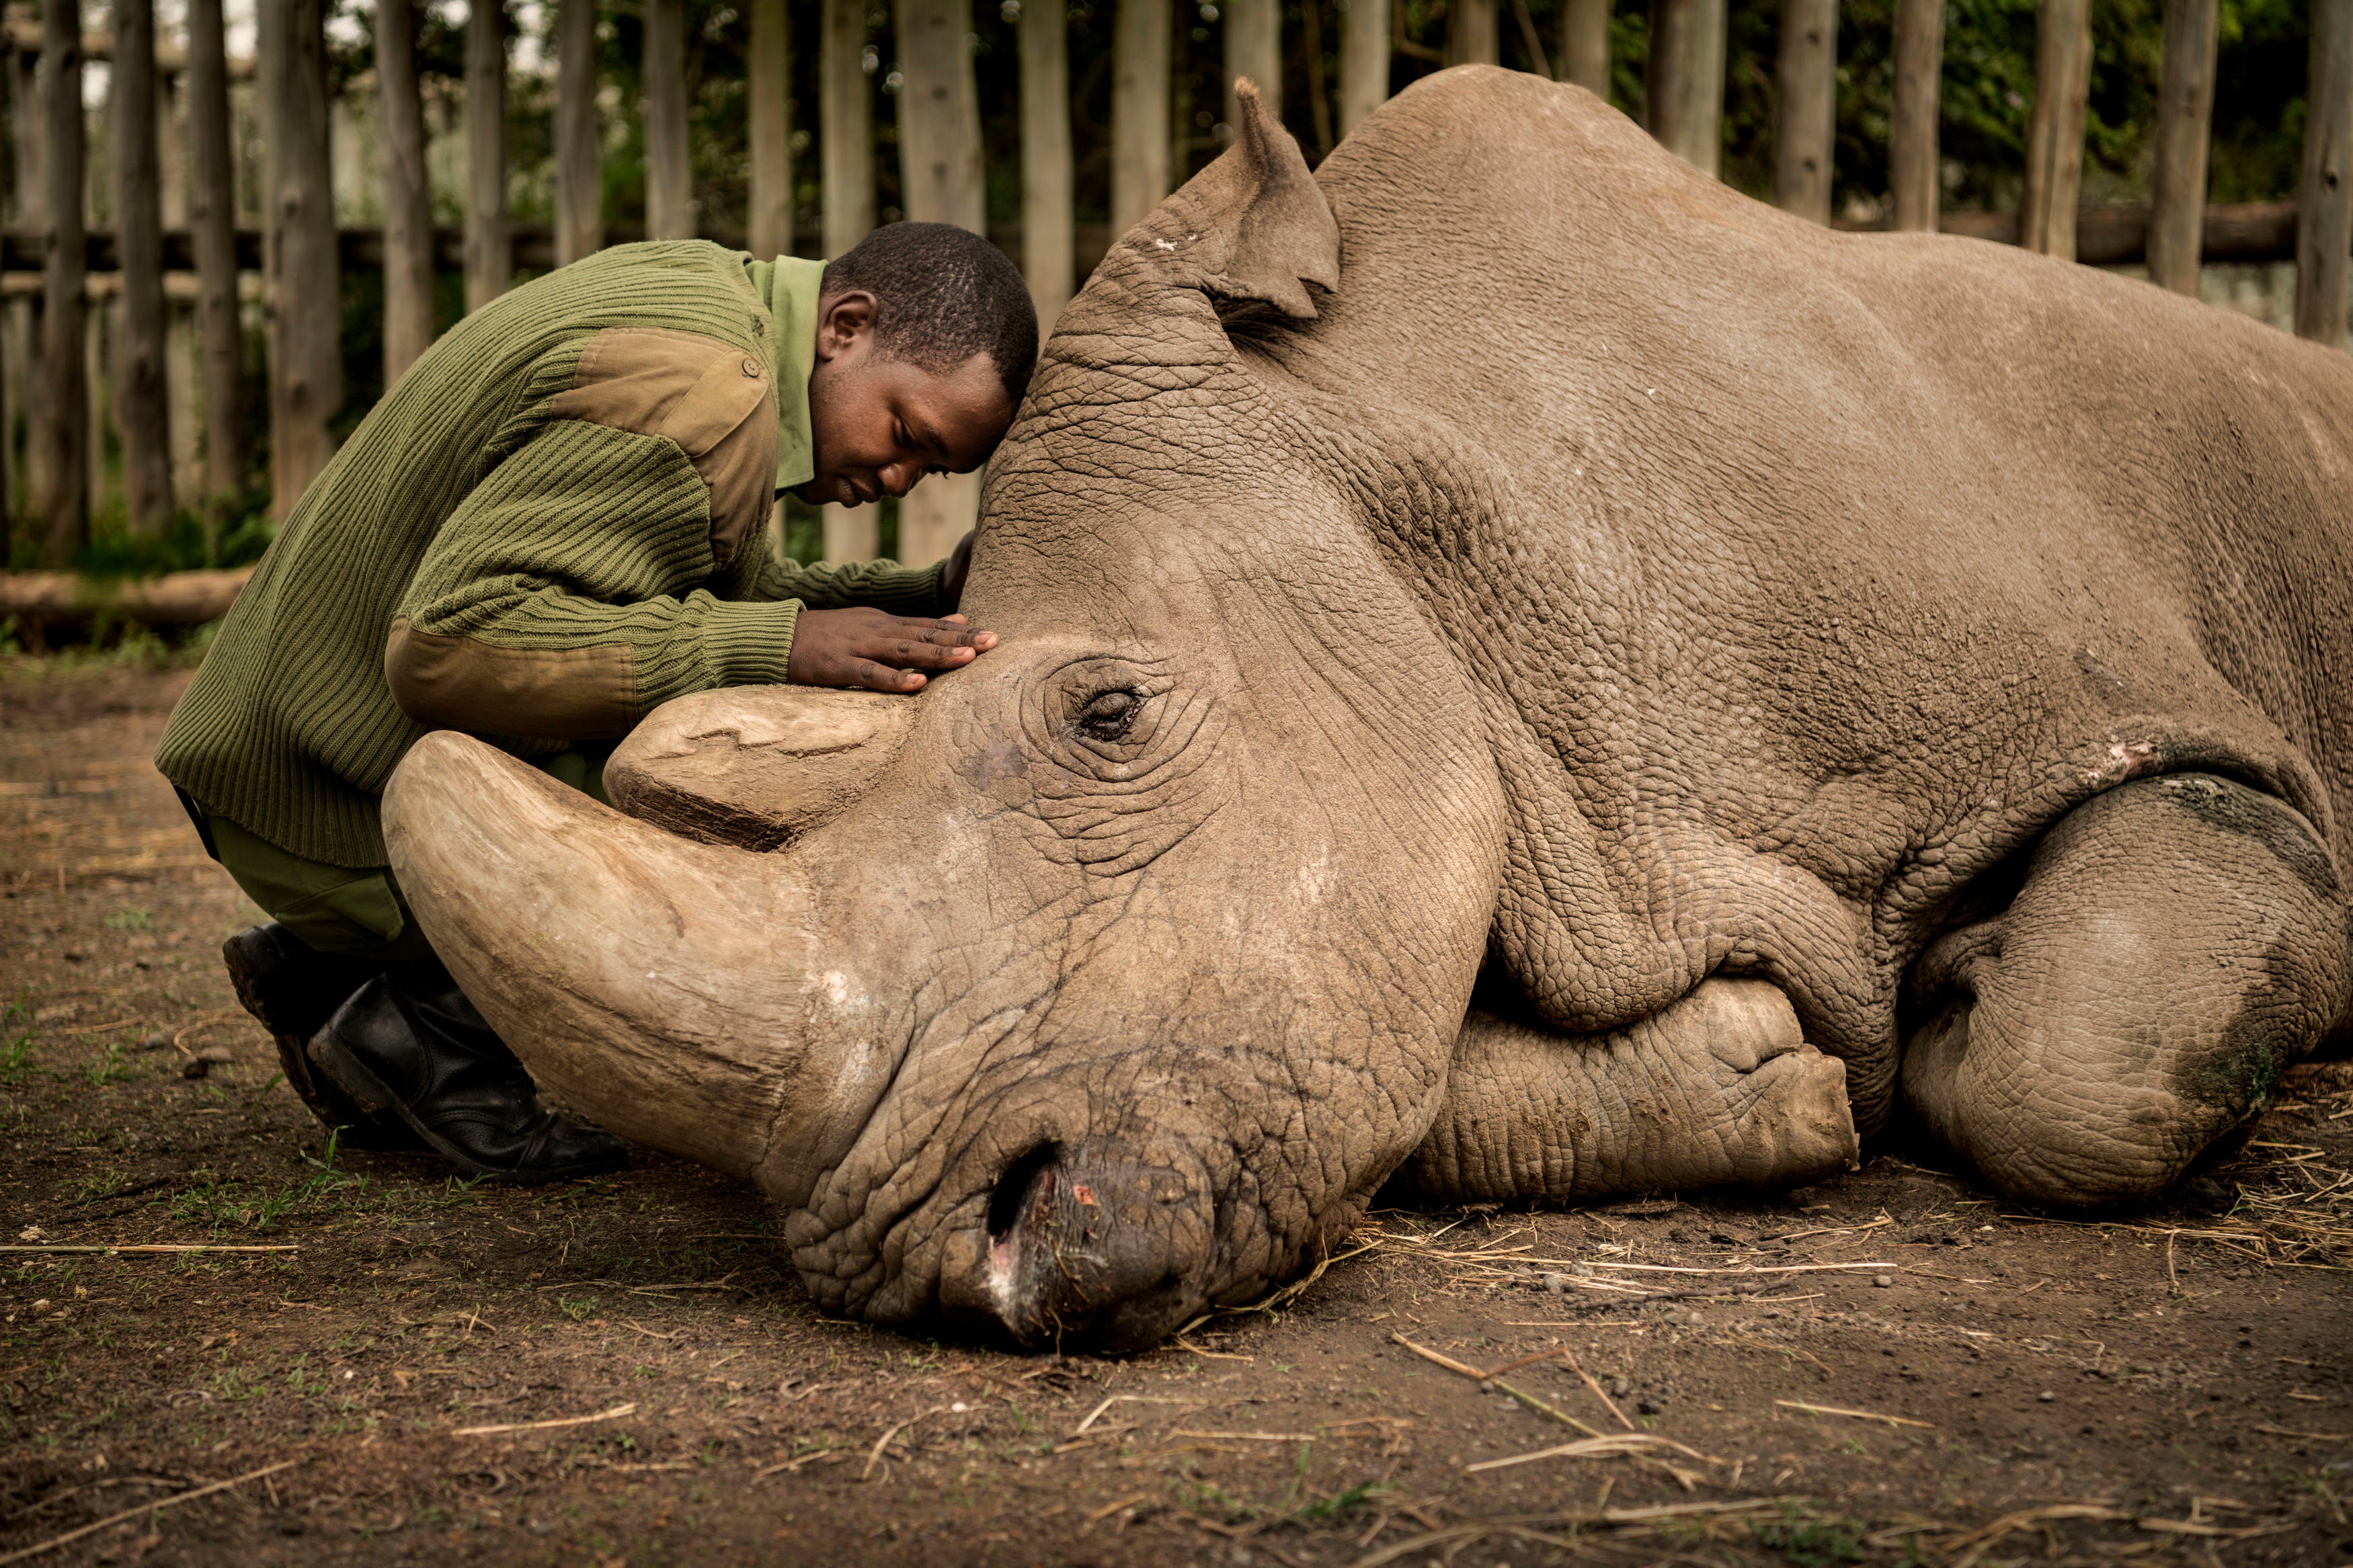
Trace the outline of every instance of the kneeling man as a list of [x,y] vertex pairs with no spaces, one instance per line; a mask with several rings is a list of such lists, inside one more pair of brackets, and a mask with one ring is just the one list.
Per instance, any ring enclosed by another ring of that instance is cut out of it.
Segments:
[[240,1000],[276,1037],[286,1077],[314,1111],[354,1147],[431,1149],[470,1173],[530,1183],[599,1173],[624,1163],[619,1141],[540,1107],[532,1080],[432,955],[389,868],[379,821],[379,795],[404,751],[429,728],[461,728],[600,796],[602,759],[641,716],[670,698],[717,687],[787,682],[912,692],[994,645],[956,614],[970,538],[937,566],[800,566],[772,554],[765,524],[780,492],[855,506],[904,494],[926,473],[975,469],[1003,438],[1036,362],[1038,324],[1023,279],[1001,253],[962,229],[913,223],[887,226],[833,262],[758,261],[701,241],[619,246],[529,283],[464,320],[401,378],[301,498],[243,593],[166,730],[156,756],[211,853],[274,921],[231,937],[224,953]]

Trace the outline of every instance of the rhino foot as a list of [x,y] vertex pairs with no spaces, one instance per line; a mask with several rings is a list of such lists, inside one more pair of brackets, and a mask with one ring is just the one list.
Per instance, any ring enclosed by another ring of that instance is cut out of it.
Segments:
[[1764,981],[1722,978],[1708,981],[1662,1012],[1622,1029],[1586,1036],[1564,1035],[1476,1010],[1467,1018],[1451,1062],[1446,1100],[1429,1135],[1403,1173],[1424,1194],[1444,1201],[1587,1199],[1624,1193],[1734,1185],[1793,1186],[1852,1167],[1859,1146],[1846,1097],[1843,1064],[1805,1043],[1794,1011],[1781,990]]
[[1902,1071],[1905,1103],[1929,1133],[2011,1198],[2060,1207],[2094,1207],[2154,1199],[2268,1105],[2277,1081],[2346,1012],[2353,977],[2348,956],[2346,896],[2322,837],[2284,802],[2220,776],[2183,773],[2126,783],[2073,809],[2035,846],[2016,899],[1997,916],[1947,932],[1920,957],[1910,981],[1916,1017]]

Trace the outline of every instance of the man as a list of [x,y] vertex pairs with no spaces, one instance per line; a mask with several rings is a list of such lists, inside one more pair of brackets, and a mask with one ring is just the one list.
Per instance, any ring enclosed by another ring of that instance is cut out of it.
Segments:
[[388,868],[378,816],[380,792],[402,753],[430,727],[466,729],[594,795],[611,743],[660,701],[708,688],[786,681],[911,693],[995,644],[956,615],[970,538],[938,566],[799,566],[772,556],[765,525],[781,491],[856,506],[905,494],[925,473],[975,469],[1004,437],[1035,363],[1038,325],[1023,279],[1001,253],[961,229],[911,222],[883,227],[834,262],[757,261],[701,241],[616,247],[524,286],[466,319],[402,377],[302,497],[236,605],[156,752],[210,852],[274,921],[229,939],[224,955],[241,1001],[275,1036],[287,1078],[314,1111],[357,1147],[430,1149],[472,1174],[528,1183],[594,1173],[625,1163],[619,1141],[541,1108],[529,1078],[432,955]]

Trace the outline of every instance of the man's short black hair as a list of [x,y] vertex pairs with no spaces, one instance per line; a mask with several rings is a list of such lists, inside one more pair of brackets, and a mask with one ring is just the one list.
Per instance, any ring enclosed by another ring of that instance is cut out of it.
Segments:
[[1011,407],[1018,405],[1035,366],[1039,344],[1038,317],[1025,281],[1012,262],[988,241],[951,224],[898,222],[875,229],[847,253],[828,262],[820,289],[826,299],[860,289],[872,294],[877,303],[874,334],[878,350],[936,374],[950,374],[977,354],[990,357]]

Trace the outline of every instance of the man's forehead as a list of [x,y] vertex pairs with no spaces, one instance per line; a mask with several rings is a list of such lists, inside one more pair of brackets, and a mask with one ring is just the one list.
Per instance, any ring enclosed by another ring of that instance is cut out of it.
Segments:
[[902,405],[902,411],[927,424],[952,422],[959,426],[1001,426],[1009,421],[1011,410],[991,355],[976,354],[950,371],[941,372],[902,360],[895,391]]

